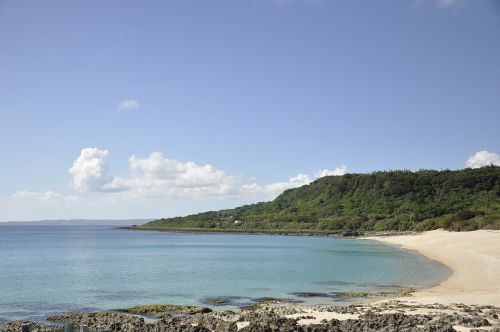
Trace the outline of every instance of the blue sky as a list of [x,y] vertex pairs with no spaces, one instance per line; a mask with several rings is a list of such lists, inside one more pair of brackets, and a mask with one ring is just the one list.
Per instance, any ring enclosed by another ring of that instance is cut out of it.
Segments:
[[491,162],[500,164],[500,6],[496,0],[409,0],[365,1],[320,0],[142,1],[0,1],[0,220],[27,220],[51,218],[141,218],[178,215],[270,199],[284,189],[304,184],[322,175],[393,169],[457,169]]

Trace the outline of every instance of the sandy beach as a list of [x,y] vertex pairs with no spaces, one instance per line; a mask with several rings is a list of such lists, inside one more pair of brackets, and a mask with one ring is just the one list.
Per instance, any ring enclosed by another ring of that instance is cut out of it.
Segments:
[[[415,250],[427,257],[445,264],[453,270],[452,275],[440,284],[434,287],[416,292],[409,296],[381,300],[371,304],[359,305],[358,312],[351,313],[335,312],[335,310],[323,310],[322,306],[302,307],[309,317],[298,321],[299,324],[317,324],[323,320],[338,319],[338,320],[357,319],[365,309],[375,310],[387,314],[399,312],[404,312],[409,315],[427,315],[435,316],[459,312],[464,313],[462,305],[481,306],[500,306],[500,231],[484,230],[468,232],[450,232],[442,230],[436,230],[412,235],[366,237],[365,239],[376,240],[392,245],[397,245],[409,250]],[[452,326],[456,331],[470,331],[471,327],[457,323]],[[304,313],[300,313],[286,317],[300,317]],[[494,319],[489,322],[494,324]]]
[[450,277],[439,285],[432,288],[414,293],[412,297],[407,297],[399,299],[423,304],[436,303],[448,304],[457,303],[500,306],[500,231],[484,230],[469,232],[450,232],[442,230],[436,230],[412,235],[392,236],[382,237],[378,236],[368,238],[390,244],[399,245],[406,249],[415,250],[429,258],[436,260],[450,267],[454,271]]

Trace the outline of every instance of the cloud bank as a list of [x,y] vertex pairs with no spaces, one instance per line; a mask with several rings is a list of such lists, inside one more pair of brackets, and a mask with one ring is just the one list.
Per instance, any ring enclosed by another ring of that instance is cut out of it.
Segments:
[[[181,161],[167,157],[160,152],[153,152],[144,157],[132,155],[128,158],[128,170],[118,176],[112,176],[108,174],[109,167],[106,161],[110,151],[96,147],[88,147],[81,150],[68,170],[71,180],[71,187],[77,194],[65,194],[52,191],[34,191],[22,190],[8,196],[0,196],[0,205],[4,203],[11,210],[4,212],[8,220],[9,214],[18,219],[22,216],[38,216],[35,218],[60,218],[62,214],[78,218],[85,216],[115,218],[118,214],[122,217],[167,216],[179,215],[235,206],[254,202],[271,200],[286,190],[306,185],[319,178],[326,176],[340,176],[347,173],[347,167],[343,165],[330,169],[320,169],[312,174],[300,173],[283,181],[263,183],[254,178],[230,174],[210,164],[202,164],[191,161]],[[500,154],[487,151],[477,151],[465,161],[465,167],[476,168],[491,165],[500,166]]]
[[67,196],[57,193],[53,191],[40,192],[20,191],[16,191],[11,197],[17,200],[33,201],[46,204],[59,205],[73,205],[78,202],[78,198],[75,196]]
[[128,169],[121,174],[111,175],[112,165],[108,165],[109,150],[98,147],[87,147],[82,149],[68,169],[68,174],[71,180],[68,189],[74,190],[76,194],[51,191],[34,191],[22,190],[8,196],[0,197],[0,205],[5,201],[10,210],[4,212],[4,218],[18,219],[84,218],[135,218],[172,216],[230,207],[273,199],[286,190],[308,184],[319,177],[341,175],[346,172],[346,166],[341,166],[330,169],[321,169],[311,175],[300,173],[283,181],[263,183],[254,178],[231,174],[210,164],[204,164],[191,161],[182,161],[170,158],[157,151],[145,156],[132,155],[127,159]]
[[209,164],[203,165],[199,165],[193,162],[181,162],[174,159],[165,158],[161,152],[154,152],[145,158],[139,158],[133,155],[129,159],[130,175],[125,177],[116,177],[102,186],[102,190],[122,191],[130,191],[145,195],[177,197],[196,196],[212,196],[216,195],[220,196],[234,194],[235,188],[239,181],[238,177],[228,175],[223,171],[217,169]]
[[[301,173],[288,179],[288,181],[278,182],[263,185],[240,176],[229,175],[209,164],[201,165],[191,161],[185,162],[167,158],[160,152],[154,152],[143,159],[134,155],[129,157],[129,175],[112,177],[107,175],[108,167],[104,159],[108,156],[108,151],[93,147],[83,148],[69,171],[72,178],[72,187],[80,192],[122,193],[122,196],[127,194],[136,197],[178,198],[236,197],[240,198],[249,197],[258,197],[262,199],[272,199],[285,190],[308,184],[312,181],[309,175]],[[320,169],[315,174],[314,179],[326,176],[336,176],[346,174],[347,166],[343,165],[333,169]]]

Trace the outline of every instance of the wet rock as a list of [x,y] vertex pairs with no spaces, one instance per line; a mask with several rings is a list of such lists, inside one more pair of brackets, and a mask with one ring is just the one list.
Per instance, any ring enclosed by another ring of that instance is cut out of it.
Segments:
[[200,302],[207,305],[216,306],[222,306],[233,305],[235,304],[235,300],[242,299],[239,297],[227,297],[221,296],[219,297],[211,297],[202,299]]
[[294,299],[282,298],[265,297],[261,297],[259,298],[254,298],[252,299],[253,303],[249,304],[245,304],[240,306],[241,309],[250,310],[256,310],[264,308],[270,305],[281,304],[286,304],[284,303],[293,304],[301,303],[302,301]]
[[48,317],[49,321],[61,323],[72,323],[80,325],[87,325],[90,329],[94,330],[105,329],[103,330],[128,332],[139,331],[147,331],[148,327],[143,318],[122,314],[110,312],[97,312],[95,313],[72,313]]
[[325,297],[323,298],[332,298],[336,296],[335,294],[322,293],[316,292],[295,292],[289,294],[291,295],[304,298]]
[[335,293],[335,296],[341,298],[352,298],[367,297],[374,296],[376,295],[366,292],[361,292],[353,291],[351,292],[339,292]]
[[[485,331],[492,327],[491,331],[500,332],[498,318],[499,308],[491,306],[469,306],[461,304],[448,306],[437,304],[426,305],[395,301],[391,301],[375,304],[355,304],[347,306],[323,305],[302,306],[297,304],[283,303],[287,299],[265,298],[264,302],[250,310],[246,309],[239,312],[227,311],[204,312],[200,307],[178,306],[149,306],[137,307],[131,312],[152,315],[159,318],[155,320],[118,312],[76,313],[49,317],[51,321],[63,323],[68,322],[88,326],[94,331],[101,330],[127,332],[177,332],[237,332],[239,323],[243,332],[346,332],[373,332],[377,331],[388,332],[453,332],[456,325],[467,327],[476,332]],[[360,315],[359,317],[340,321],[335,319],[323,320],[319,324],[301,325],[299,321],[315,318],[309,312],[310,310]],[[0,323],[0,332],[20,332],[21,322]],[[38,324],[33,332],[62,331],[61,327]],[[179,317],[170,313],[182,311],[178,307],[187,308]],[[416,309],[424,309],[427,314],[415,314]],[[292,319],[285,315],[298,314]]]
[[210,308],[195,306],[182,305],[162,304],[155,304],[149,305],[138,306],[121,310],[122,312],[135,314],[142,315],[148,315],[158,317],[160,317],[171,314],[186,314],[190,315],[200,313],[208,313],[212,311]]

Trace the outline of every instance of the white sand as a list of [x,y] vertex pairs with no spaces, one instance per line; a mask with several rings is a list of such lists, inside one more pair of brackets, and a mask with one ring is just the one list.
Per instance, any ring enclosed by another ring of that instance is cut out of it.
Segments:
[[451,277],[437,286],[423,291],[416,292],[412,297],[398,299],[402,300],[426,304],[431,303],[440,303],[445,304],[458,303],[500,306],[500,231],[494,231],[482,230],[470,232],[449,232],[441,230],[436,230],[413,235],[378,237],[370,237],[369,239],[377,240],[390,244],[400,245],[406,249],[415,250],[429,258],[439,261],[448,266],[453,270]]
[[[382,309],[383,313],[405,312],[407,314],[427,314],[434,315],[446,313],[461,312],[461,306],[452,304],[463,303],[469,305],[491,305],[500,306],[500,231],[449,232],[441,230],[438,230],[412,235],[380,237],[369,237],[368,239],[376,240],[408,249],[417,251],[429,258],[439,261],[451,268],[453,272],[450,278],[435,287],[414,293],[411,297],[396,298],[412,307]],[[341,314],[298,305],[290,305],[301,308],[301,313],[286,316],[294,319],[303,316],[312,316],[298,321],[301,325],[319,323],[324,319],[329,320],[334,319],[343,320],[353,318],[357,318],[360,314]],[[375,303],[361,305],[361,311],[365,312],[373,306],[384,308],[382,303],[389,300],[382,300]],[[471,328],[460,326],[453,326],[458,331],[470,331]],[[438,308],[430,304],[435,303],[443,304],[450,307]],[[431,305],[423,308],[419,305]],[[481,327],[488,330],[492,327]]]

